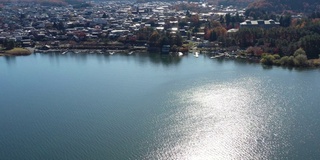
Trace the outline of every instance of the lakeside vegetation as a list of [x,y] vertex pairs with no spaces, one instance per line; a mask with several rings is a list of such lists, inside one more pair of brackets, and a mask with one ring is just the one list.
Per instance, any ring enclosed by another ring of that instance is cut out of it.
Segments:
[[[231,33],[227,33],[227,25],[238,25],[241,19],[237,20],[237,17],[227,17],[231,15],[223,16],[220,21],[214,21],[202,22],[197,15],[190,15],[181,20],[180,18],[178,25],[183,25],[187,22],[190,22],[190,29],[185,36],[189,39],[200,30],[204,32],[203,39],[209,42],[209,43],[218,44],[220,49],[226,49],[231,48],[245,50],[240,54],[250,57],[254,57],[260,60],[261,63],[267,65],[289,66],[296,67],[319,67],[320,65],[318,60],[320,52],[320,18],[309,17],[302,19],[289,19],[289,26],[283,26],[269,29],[259,28],[240,28],[238,32]],[[136,32],[137,37],[136,40],[128,39],[120,39],[111,40],[107,38],[98,44],[109,47],[112,42],[117,42],[117,48],[121,48],[121,44],[128,46],[128,44],[147,43],[149,48],[159,48],[164,45],[171,45],[171,51],[175,52],[179,51],[186,52],[194,45],[194,41],[185,42],[180,33],[173,34],[169,32],[159,31],[156,30],[151,27],[146,27]],[[14,47],[19,47],[20,45],[7,40],[3,45],[8,51],[4,52],[8,55],[27,55],[32,53],[20,48],[10,49]],[[86,43],[91,42],[90,46],[95,47],[95,41],[88,39],[84,42],[81,42],[84,47]],[[168,28],[173,28],[172,24],[165,27]],[[285,23],[288,23],[286,19]]]
[[260,62],[265,65],[273,65],[291,67],[319,67],[320,65],[320,59],[314,59],[308,60],[306,54],[306,52],[301,48],[299,48],[299,49],[295,51],[294,55],[290,56],[285,56],[281,57],[277,54],[271,55],[273,54],[263,54],[262,58],[261,58]]
[[7,56],[11,56],[26,55],[30,55],[31,53],[28,49],[22,48],[12,48],[14,49],[7,50],[1,53],[0,54],[1,55]]

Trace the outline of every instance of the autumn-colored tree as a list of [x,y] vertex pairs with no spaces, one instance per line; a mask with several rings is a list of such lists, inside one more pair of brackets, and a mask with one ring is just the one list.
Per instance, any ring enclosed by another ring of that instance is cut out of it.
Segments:
[[160,38],[160,34],[155,30],[151,35],[149,39],[149,43],[150,47],[159,47],[159,43],[158,42]]
[[210,29],[212,29],[218,27],[222,27],[221,23],[217,21],[213,20],[211,21],[209,21],[206,26],[207,27]]
[[190,18],[191,25],[197,27],[199,27],[200,26],[199,15],[192,15]]
[[180,34],[170,34],[169,38],[170,42],[170,45],[173,46],[173,45],[182,46],[183,40]]
[[142,28],[137,32],[138,40],[149,40],[149,38],[154,29],[150,27],[146,27]]
[[227,31],[224,27],[220,26],[221,27],[216,27],[212,30],[218,35],[216,36],[226,36]]
[[258,57],[262,56],[263,52],[264,51],[260,48],[262,47],[250,47],[249,48],[248,47],[246,51],[247,53],[247,54],[256,56],[260,56]]

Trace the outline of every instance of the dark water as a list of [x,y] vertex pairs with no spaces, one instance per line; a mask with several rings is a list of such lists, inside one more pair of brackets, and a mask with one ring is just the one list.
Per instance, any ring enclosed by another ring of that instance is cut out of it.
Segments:
[[198,58],[192,56],[176,57],[164,57],[157,54],[147,55],[138,54],[130,55],[73,55],[38,54],[24,57],[0,57],[0,160],[25,159],[85,159],[211,159],[320,159],[320,73],[320,69],[306,70],[287,69],[278,67],[264,68],[258,64],[252,64],[229,60],[218,61],[202,55]]

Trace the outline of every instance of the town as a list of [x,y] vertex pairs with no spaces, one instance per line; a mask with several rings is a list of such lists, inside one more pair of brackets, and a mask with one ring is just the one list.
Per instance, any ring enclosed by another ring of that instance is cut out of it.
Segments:
[[[281,28],[290,26],[293,20],[300,21],[306,16],[302,14],[290,15],[271,15],[264,19],[250,15],[246,15],[246,7],[232,6],[216,5],[205,2],[188,2],[184,1],[170,2],[159,2],[106,1],[108,2],[90,2],[73,5],[60,5],[54,6],[31,3],[10,3],[2,6],[0,13],[1,18],[0,25],[0,43],[2,46],[2,50],[8,50],[16,47],[31,48],[31,52],[58,52],[65,53],[68,51],[78,53],[112,53],[119,52],[132,53],[133,51],[146,52],[175,53],[206,52],[215,55],[227,52],[239,55],[254,57],[262,57],[263,53],[279,54],[282,56],[290,56],[301,47],[295,46],[288,49],[278,45],[275,41],[264,40],[258,36],[252,36],[252,34],[258,34],[261,30],[266,30],[272,33],[274,28]],[[277,56],[267,57],[268,61],[273,61]],[[311,54],[310,58],[318,58],[318,52],[315,56]]]
[[[185,2],[156,2],[142,3],[122,2],[111,2],[91,3],[86,6],[80,6],[76,7],[71,5],[65,6],[44,6],[37,4],[12,4],[4,6],[2,11],[2,30],[0,30],[0,41],[4,42],[5,40],[17,43],[23,47],[35,46],[42,49],[55,48],[84,48],[88,49],[93,48],[127,49],[131,47],[136,47],[140,49],[147,49],[147,43],[150,49],[154,47],[160,33],[164,33],[171,38],[176,37],[174,43],[178,46],[191,40],[192,41],[203,42],[205,33],[203,24],[210,21],[218,21],[227,14],[234,15],[238,14],[238,18],[243,16],[243,10],[239,10],[230,6],[224,8],[223,6],[213,6],[198,2],[191,3]],[[221,28],[220,34],[225,34],[225,29]],[[153,38],[157,38],[152,43],[148,41]],[[191,9],[185,11],[184,6]],[[163,42],[168,46],[171,42]],[[158,35],[151,34],[155,31]],[[194,13],[192,10],[198,10]]]

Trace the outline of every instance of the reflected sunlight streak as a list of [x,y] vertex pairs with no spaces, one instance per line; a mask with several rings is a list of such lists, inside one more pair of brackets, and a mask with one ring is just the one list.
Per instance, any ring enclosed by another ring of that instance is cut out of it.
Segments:
[[[153,152],[149,153],[148,159],[214,159],[267,159],[272,153],[275,146],[274,140],[279,140],[279,138],[274,138],[274,129],[270,129],[270,125],[276,121],[275,123],[282,123],[277,121],[278,113],[269,106],[274,106],[275,102],[270,101],[264,97],[263,88],[258,80],[254,79],[247,79],[236,81],[231,83],[211,84],[200,86],[173,94],[175,98],[172,103],[178,103],[180,107],[165,119],[172,122],[158,133],[159,141],[163,144]],[[271,137],[267,142],[266,138]]]

